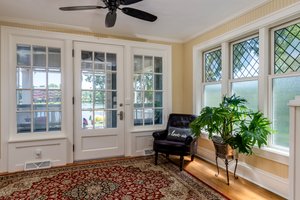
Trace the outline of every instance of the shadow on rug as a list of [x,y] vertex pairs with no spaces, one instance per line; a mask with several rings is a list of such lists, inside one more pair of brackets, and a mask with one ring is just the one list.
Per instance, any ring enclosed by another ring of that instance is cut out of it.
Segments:
[[155,166],[153,156],[142,157],[101,162],[89,164],[81,164],[63,167],[58,167],[50,169],[34,171],[21,172],[0,176],[0,200],[17,199],[33,199],[37,200],[52,199],[67,200],[80,199],[97,200],[101,199],[110,200],[132,200],[151,199],[174,200],[185,200],[190,199],[212,200],[227,199],[217,192],[184,171],[180,172],[178,167],[169,162],[161,156],[159,165]]

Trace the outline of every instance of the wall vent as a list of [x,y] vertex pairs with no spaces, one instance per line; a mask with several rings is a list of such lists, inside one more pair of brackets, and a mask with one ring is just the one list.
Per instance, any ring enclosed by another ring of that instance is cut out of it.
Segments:
[[147,149],[145,150],[144,151],[144,155],[153,155],[154,153],[155,152],[151,149]]
[[47,160],[43,161],[39,161],[29,162],[25,162],[24,169],[25,171],[32,170],[41,169],[50,168],[51,166],[51,162],[50,160]]

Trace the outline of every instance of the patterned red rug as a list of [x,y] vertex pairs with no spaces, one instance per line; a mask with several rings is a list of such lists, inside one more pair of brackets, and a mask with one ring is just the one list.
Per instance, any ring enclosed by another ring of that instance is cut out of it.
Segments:
[[153,156],[142,157],[99,162],[90,164],[81,164],[63,167],[58,167],[50,169],[33,171],[21,172],[0,176],[0,200],[14,200],[18,199],[43,200],[48,199],[71,200],[79,199],[96,200],[102,199],[109,200],[132,200],[153,199],[176,200],[198,199],[205,200],[227,199],[206,185],[184,171],[180,172],[178,167],[161,157],[159,165],[155,166]]

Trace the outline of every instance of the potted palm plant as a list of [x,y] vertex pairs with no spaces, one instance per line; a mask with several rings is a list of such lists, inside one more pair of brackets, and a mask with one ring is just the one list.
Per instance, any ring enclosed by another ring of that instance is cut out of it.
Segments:
[[248,103],[245,99],[235,95],[229,96],[231,97],[224,96],[222,101],[218,107],[204,107],[201,111],[200,115],[190,124],[191,130],[194,135],[199,136],[203,130],[208,133],[208,138],[212,139],[215,149],[217,170],[219,175],[219,170],[217,158],[221,158],[225,160],[225,163],[227,175],[227,183],[229,186],[228,167],[228,158],[235,159],[236,161],[234,172],[234,177],[237,178],[235,175],[238,161],[238,153],[241,153],[249,155],[253,153],[252,148],[256,143],[259,148],[263,145],[266,145],[268,137],[273,131],[270,127],[271,122],[259,111],[255,112],[251,110],[244,104]]
[[208,133],[208,137],[214,141],[212,142],[218,142],[222,143],[227,144],[233,149],[237,149],[239,153],[249,154],[248,155],[253,153],[252,148],[256,143],[259,148],[263,145],[266,145],[267,143],[268,136],[273,132],[270,126],[271,123],[268,118],[264,117],[262,112],[258,111],[255,112],[249,109],[246,105],[247,101],[239,96],[233,95],[228,97],[224,96],[222,101],[218,107],[204,107],[201,111],[200,115],[192,122],[190,126],[192,131],[195,136],[199,136],[202,130]]

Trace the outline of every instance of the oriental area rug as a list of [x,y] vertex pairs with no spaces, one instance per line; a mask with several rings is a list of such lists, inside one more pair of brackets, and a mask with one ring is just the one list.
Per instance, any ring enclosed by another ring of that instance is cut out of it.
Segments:
[[145,199],[178,200],[222,200],[227,198],[223,196],[208,186],[184,171],[179,172],[179,167],[171,163],[161,156],[159,159],[159,165],[154,166],[154,156],[148,156],[144,157],[130,158],[79,164],[62,167],[55,167],[48,169],[20,172],[0,176],[0,200],[47,200],[45,199],[72,200],[82,199],[89,200],[141,200]]

